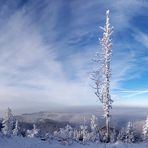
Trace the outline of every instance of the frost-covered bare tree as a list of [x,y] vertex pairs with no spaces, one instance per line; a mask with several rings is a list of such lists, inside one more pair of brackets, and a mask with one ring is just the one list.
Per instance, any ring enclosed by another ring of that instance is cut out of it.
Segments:
[[109,142],[110,136],[110,132],[109,134],[110,128],[109,123],[111,115],[110,113],[110,109],[113,107],[111,106],[113,101],[112,101],[110,93],[110,84],[111,70],[110,66],[112,51],[112,47],[111,36],[113,31],[113,27],[110,27],[109,10],[107,10],[106,13],[106,22],[104,27],[101,27],[99,28],[103,30],[103,36],[100,40],[101,49],[101,53],[97,52],[96,55],[93,60],[95,63],[95,69],[91,74],[91,79],[92,79],[94,83],[92,87],[95,89],[95,94],[103,105],[104,115],[104,116],[106,123],[106,142]]

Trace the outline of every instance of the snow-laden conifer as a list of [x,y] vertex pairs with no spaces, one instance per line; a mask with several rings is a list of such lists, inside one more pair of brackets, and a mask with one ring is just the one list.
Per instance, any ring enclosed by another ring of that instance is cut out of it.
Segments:
[[135,134],[132,122],[128,122],[127,127],[125,133],[125,142],[130,143],[136,142],[135,141]]
[[13,133],[12,129],[13,131],[13,127],[14,119],[12,112],[13,111],[9,108],[8,108],[5,116],[2,122],[2,127],[3,125],[2,131],[3,135],[10,137]]
[[15,128],[13,130],[13,134],[14,136],[18,136],[19,135],[19,131],[18,120],[16,120],[15,123]]

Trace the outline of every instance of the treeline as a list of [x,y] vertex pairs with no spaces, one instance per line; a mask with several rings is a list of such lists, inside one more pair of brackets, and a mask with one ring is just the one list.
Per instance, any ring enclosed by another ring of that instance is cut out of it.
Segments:
[[[44,134],[42,133],[41,129],[34,124],[32,129],[25,129],[21,127],[20,128],[20,123],[14,117],[10,108],[7,109],[6,115],[2,120],[1,137],[6,137],[10,138],[14,136],[21,136],[31,138],[38,138],[45,141],[53,142],[57,141],[61,143],[62,144],[71,144],[75,142],[83,144],[95,143],[106,142],[106,127],[99,127],[98,124],[98,119],[93,114],[90,120],[90,124],[88,125],[83,124],[78,127],[72,127],[71,125],[67,125],[63,128],[57,128],[59,129],[52,131],[54,132],[48,132]],[[110,128],[109,132],[110,136],[110,142],[113,143],[117,141],[119,141],[125,143],[129,143],[144,142],[142,141],[148,142],[148,117],[147,117],[143,125],[143,130],[139,133],[133,125],[132,122],[128,122],[127,127],[123,127],[122,129]]]

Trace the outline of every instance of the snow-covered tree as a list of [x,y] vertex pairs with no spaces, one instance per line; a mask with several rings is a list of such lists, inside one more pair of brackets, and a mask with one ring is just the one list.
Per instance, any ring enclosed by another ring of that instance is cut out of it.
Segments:
[[90,123],[91,130],[92,132],[96,132],[97,130],[97,119],[95,115],[92,115]]
[[33,129],[31,130],[27,130],[27,137],[31,138],[38,137],[39,131],[39,129],[37,129],[35,124],[33,124]]
[[95,136],[94,135],[90,135],[92,134],[88,131],[88,127],[85,125],[80,125],[80,128],[78,129],[74,129],[73,132],[73,140],[74,140],[83,144],[85,144],[89,143],[90,139],[91,141],[91,136]]
[[135,132],[134,131],[132,122],[128,122],[128,123],[125,133],[125,142],[130,143],[136,142],[135,141]]
[[79,141],[80,135],[80,131],[76,129],[74,129],[73,134],[73,138],[75,141]]
[[90,135],[90,139],[92,142],[99,141],[99,134],[98,130],[97,119],[95,115],[92,115],[90,125],[91,130]]
[[143,126],[143,139],[144,141],[148,141],[148,115]]
[[117,138],[116,131],[115,126],[110,134],[110,142],[113,143],[117,140]]
[[73,133],[74,135],[73,129],[70,125],[66,125],[65,128],[60,128],[60,130],[59,131],[55,131],[54,133],[54,137],[59,141],[61,141],[62,144],[71,144],[73,139]]
[[117,138],[118,141],[124,141],[126,136],[125,129],[126,128],[122,128],[119,132]]
[[19,131],[18,120],[16,120],[15,124],[15,128],[13,130],[13,134],[14,136],[18,136],[19,135]]
[[100,38],[101,50],[102,53],[97,52],[95,57],[93,60],[96,64],[95,63],[96,67],[95,69],[91,74],[91,79],[93,80],[94,84],[92,87],[96,90],[95,93],[95,94],[103,105],[104,115],[104,116],[106,123],[106,142],[109,142],[110,140],[110,128],[109,124],[110,118],[111,117],[110,110],[113,107],[111,106],[113,101],[112,101],[110,93],[110,83],[111,71],[110,66],[112,50],[111,36],[113,31],[113,27],[110,27],[109,10],[107,10],[106,13],[106,23],[104,27],[100,27],[103,31],[103,36],[101,40]]
[[9,108],[8,107],[6,114],[6,115],[3,120],[2,123],[3,128],[2,129],[2,133],[6,136],[10,137],[13,133],[13,128],[14,118],[12,112],[13,111]]
[[73,137],[73,128],[69,125],[68,124],[65,128],[65,132],[67,136],[68,139],[72,139]]
[[82,138],[82,140],[83,144],[87,143],[90,139],[90,136],[88,130],[87,131],[88,127],[85,125],[80,125],[80,138]]

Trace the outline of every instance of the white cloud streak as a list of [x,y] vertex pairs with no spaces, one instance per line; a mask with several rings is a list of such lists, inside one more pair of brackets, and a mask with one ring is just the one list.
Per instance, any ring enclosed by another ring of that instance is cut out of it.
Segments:
[[148,48],[148,34],[144,33],[140,31],[136,31],[136,33],[134,35],[135,40],[139,42],[147,48]]
[[[128,95],[122,97],[127,98],[135,97],[135,96],[144,94],[148,93],[148,90],[132,90],[128,91],[124,90],[126,91],[119,91],[123,93],[128,93]],[[130,93],[130,94],[129,95],[129,93]]]

